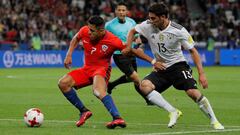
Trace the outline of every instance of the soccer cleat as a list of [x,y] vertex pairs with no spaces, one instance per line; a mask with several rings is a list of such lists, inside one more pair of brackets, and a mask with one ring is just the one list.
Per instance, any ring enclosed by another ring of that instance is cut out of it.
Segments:
[[178,118],[183,115],[181,111],[177,109],[175,110],[177,111],[172,112],[171,111],[169,115],[170,119],[170,120],[168,124],[168,128],[173,128],[174,126],[175,124],[176,126],[177,120]]
[[224,128],[224,126],[220,123],[218,121],[212,124],[212,125],[214,129],[219,130],[223,130]]
[[76,122],[76,126],[79,127],[83,125],[87,119],[88,119],[92,116],[92,112],[90,111],[85,111],[87,112],[83,112],[80,116],[80,119]]
[[113,129],[118,126],[122,128],[125,128],[126,127],[126,123],[125,122],[122,118],[117,118],[119,119],[116,119],[106,124],[106,127],[109,129]]

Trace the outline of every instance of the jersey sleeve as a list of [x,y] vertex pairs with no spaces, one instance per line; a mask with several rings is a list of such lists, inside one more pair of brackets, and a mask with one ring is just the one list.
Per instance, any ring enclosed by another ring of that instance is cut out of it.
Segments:
[[181,37],[180,35],[181,43],[184,49],[188,50],[193,48],[195,43],[192,37],[189,33],[185,28],[182,28],[180,32]]
[[147,30],[147,21],[142,22],[141,24],[137,24],[135,27],[135,29],[139,34],[145,36],[143,37],[148,37],[146,36]]
[[114,41],[116,45],[117,50],[121,50],[120,51],[124,49],[126,46],[119,38],[116,38]]
[[89,27],[85,26],[81,28],[80,29],[77,34],[77,38],[80,39],[83,37],[85,31],[86,33],[88,28]]

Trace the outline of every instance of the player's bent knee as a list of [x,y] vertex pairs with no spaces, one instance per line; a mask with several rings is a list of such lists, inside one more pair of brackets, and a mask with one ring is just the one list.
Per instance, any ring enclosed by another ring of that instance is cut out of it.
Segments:
[[100,92],[96,90],[94,90],[93,93],[96,97],[99,97],[100,96]]
[[200,98],[202,94],[200,93],[201,92],[196,89],[190,89],[186,91],[187,95],[195,101],[198,101],[196,100]]
[[93,94],[99,99],[101,100],[101,99],[106,96],[106,93],[101,93],[101,92],[97,90],[93,90]]
[[72,85],[71,80],[69,77],[65,76],[63,76],[63,77],[59,79],[58,84],[58,86],[62,92],[66,92],[67,91],[71,88],[71,83]]
[[61,79],[58,81],[58,86],[62,92],[63,91],[68,87],[66,86],[68,86],[66,81],[65,81]]
[[140,88],[145,89],[151,87],[152,83],[148,80],[143,80],[141,83]]
[[147,80],[143,80],[141,83],[140,88],[143,94],[146,95],[147,95],[154,89],[152,85],[154,85],[150,82],[152,81]]

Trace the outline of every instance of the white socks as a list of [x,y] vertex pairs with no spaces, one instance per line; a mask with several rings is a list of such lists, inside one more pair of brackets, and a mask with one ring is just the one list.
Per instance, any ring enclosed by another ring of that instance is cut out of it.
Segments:
[[[149,98],[147,99],[159,107],[164,108],[166,111],[171,112],[175,112],[176,110],[176,108],[175,108],[168,102],[164,99],[160,93],[155,90],[154,90],[151,92],[145,97]],[[218,122],[218,121],[209,102],[207,98],[204,96],[199,100],[201,101],[197,101],[197,103],[204,114],[211,120],[211,124],[216,123],[214,122]]]
[[200,98],[200,101],[197,102],[200,108],[205,115],[206,115],[209,119],[210,117],[211,123],[212,124],[218,121],[215,115],[209,102],[207,98],[203,96],[201,100]]
[[171,112],[175,112],[176,110],[176,108],[175,108],[169,103],[164,99],[160,93],[154,90],[145,97],[149,98],[147,99],[156,105],[160,107],[165,109],[166,111]]

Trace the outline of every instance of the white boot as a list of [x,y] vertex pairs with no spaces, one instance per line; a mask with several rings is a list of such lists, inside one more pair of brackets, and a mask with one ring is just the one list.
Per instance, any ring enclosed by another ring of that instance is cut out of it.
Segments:
[[183,115],[181,111],[177,109],[175,110],[177,111],[171,112],[169,114],[170,120],[168,126],[168,128],[173,128],[175,124],[176,124],[179,117]]

